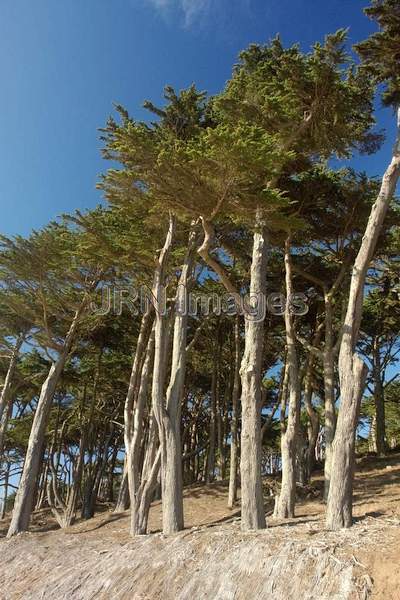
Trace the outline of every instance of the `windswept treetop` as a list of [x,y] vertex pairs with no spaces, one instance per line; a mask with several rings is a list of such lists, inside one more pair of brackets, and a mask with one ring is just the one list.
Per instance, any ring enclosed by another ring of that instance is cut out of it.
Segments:
[[378,83],[384,84],[384,90],[382,95],[383,103],[388,106],[396,106],[400,104],[400,6],[399,0],[372,0],[371,6],[365,9],[365,13],[379,24],[379,30],[364,41],[354,46],[362,59],[365,71]]
[[353,62],[345,50],[346,30],[339,30],[334,34],[326,36],[324,44],[316,43],[309,53],[302,52],[297,44],[285,49],[279,37],[264,45],[252,45],[243,52],[218,106],[227,118],[248,120],[258,123],[270,133],[278,134],[283,148],[294,148],[307,155],[313,154],[326,157],[334,153],[345,158],[354,147],[360,147],[365,150],[373,150],[378,139],[369,132],[374,123],[372,112],[373,87],[364,73],[356,70]]

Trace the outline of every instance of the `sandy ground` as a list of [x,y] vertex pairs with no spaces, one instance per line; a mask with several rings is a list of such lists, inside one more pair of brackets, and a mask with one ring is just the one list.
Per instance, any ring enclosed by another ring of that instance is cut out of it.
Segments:
[[[277,486],[274,480],[265,480],[268,527],[265,531],[245,534],[240,531],[240,511],[227,509],[227,486],[223,483],[192,486],[185,489],[185,508],[186,530],[174,536],[166,537],[160,533],[161,507],[159,501],[153,504],[150,517],[151,535],[133,539],[128,535],[128,513],[114,514],[105,508],[91,520],[77,523],[67,530],[59,530],[46,509],[35,515],[30,532],[9,540],[0,539],[0,598],[6,600],[37,598],[60,600],[90,599],[211,599],[232,600],[251,599],[341,600],[352,599],[400,600],[400,455],[393,455],[388,459],[363,458],[358,464],[355,492],[355,524],[352,529],[335,533],[324,531],[324,506],[321,501],[322,477],[316,476],[310,487],[299,491],[296,519],[282,521],[271,519],[272,501],[268,496],[268,488]],[[5,536],[7,521],[1,523],[0,535]]]

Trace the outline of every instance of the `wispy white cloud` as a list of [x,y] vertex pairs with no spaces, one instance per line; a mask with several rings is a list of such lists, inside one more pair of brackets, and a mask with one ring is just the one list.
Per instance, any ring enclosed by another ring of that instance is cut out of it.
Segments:
[[157,9],[165,13],[172,9],[177,9],[182,12],[185,26],[190,26],[197,20],[207,15],[215,2],[215,0],[145,0]]
[[181,0],[182,7],[185,17],[185,24],[188,26],[192,24],[198,17],[202,15],[207,14],[211,7],[213,0]]

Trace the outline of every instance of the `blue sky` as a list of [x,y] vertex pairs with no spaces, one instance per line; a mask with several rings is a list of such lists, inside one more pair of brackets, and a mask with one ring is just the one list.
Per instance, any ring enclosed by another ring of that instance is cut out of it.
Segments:
[[[279,31],[285,44],[300,42],[304,48],[340,27],[350,27],[350,40],[364,39],[375,27],[361,12],[367,0],[140,0],[0,0],[0,62],[2,81],[0,100],[0,232],[8,234],[27,234],[33,228],[38,228],[61,213],[95,206],[102,199],[95,186],[98,175],[108,166],[100,157],[98,131],[112,111],[113,102],[124,104],[135,117],[144,118],[141,105],[145,98],[159,103],[165,83],[180,89],[195,82],[198,87],[213,93],[221,89],[229,76],[238,52],[252,42],[265,42]],[[387,143],[377,155],[354,161],[355,167],[380,176],[389,157],[395,123],[389,111],[377,110],[379,126],[390,128]]]

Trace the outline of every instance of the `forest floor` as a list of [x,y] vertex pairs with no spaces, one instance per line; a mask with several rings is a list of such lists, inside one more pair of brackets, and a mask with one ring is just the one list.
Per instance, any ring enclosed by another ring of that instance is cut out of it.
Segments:
[[349,530],[329,532],[324,529],[324,506],[321,500],[322,477],[317,473],[311,485],[299,490],[296,518],[284,522],[272,518],[272,500],[268,490],[276,488],[276,479],[265,479],[266,505],[268,528],[260,532],[244,533],[240,531],[240,511],[227,509],[227,485],[221,481],[210,485],[193,485],[185,489],[185,531],[167,538],[160,533],[161,517],[160,501],[152,505],[150,523],[152,534],[135,539],[129,538],[129,513],[116,514],[105,508],[90,521],[81,521],[66,530],[59,530],[48,511],[42,510],[34,515],[31,531],[9,540],[4,539],[8,520],[0,522],[0,600],[34,599],[57,600],[129,600],[263,600],[367,600],[400,600],[400,454],[393,454],[383,460],[367,457],[358,460],[355,490],[355,525]]

